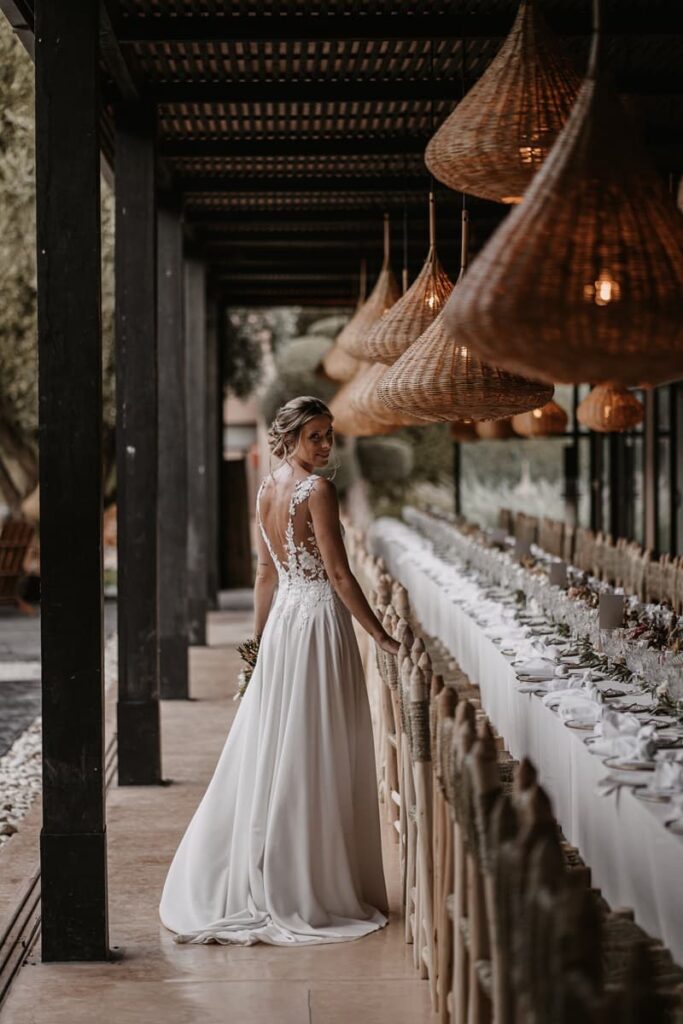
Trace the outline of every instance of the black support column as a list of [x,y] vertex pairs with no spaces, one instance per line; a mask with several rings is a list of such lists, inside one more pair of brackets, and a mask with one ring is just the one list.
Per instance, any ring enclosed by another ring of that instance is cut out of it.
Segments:
[[[222,418],[222,404],[219,397],[218,330],[219,305],[215,296],[209,293],[207,308],[206,356],[207,364],[207,396],[206,400],[207,436],[206,486],[207,492],[207,537],[206,541],[207,561],[207,599],[208,607],[214,609],[218,608],[218,594],[219,590],[218,573],[219,546],[218,533],[219,497],[218,431],[219,403],[221,404],[220,414]],[[222,449],[222,435],[219,443]]]
[[157,491],[158,487],[157,314],[156,305],[155,121],[152,111],[122,107],[116,113],[116,319],[119,675],[118,728],[119,784],[151,784],[161,782],[159,703]]
[[158,209],[158,315],[159,369],[159,570],[160,686],[161,698],[182,699],[189,696],[188,661],[188,618],[187,491],[188,481],[185,378],[184,278],[182,221],[179,207],[167,202]]
[[191,255],[186,259],[185,270],[186,376],[186,404],[188,471],[188,616],[190,645],[206,645],[208,500],[207,485],[207,409],[206,285],[204,263],[199,259]]
[[43,727],[43,826],[41,836],[42,960],[104,960],[108,953],[105,808],[104,791],[101,424],[100,226],[99,79],[98,59],[99,5],[75,0],[38,0],[35,6],[36,78],[37,242],[41,529],[41,624]]

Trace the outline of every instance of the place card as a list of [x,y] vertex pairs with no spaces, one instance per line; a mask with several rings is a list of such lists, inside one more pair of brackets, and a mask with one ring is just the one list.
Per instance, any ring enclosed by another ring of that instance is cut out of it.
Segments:
[[625,599],[623,594],[607,593],[601,593],[599,597],[599,625],[600,629],[611,629],[622,628],[624,623],[624,615]]

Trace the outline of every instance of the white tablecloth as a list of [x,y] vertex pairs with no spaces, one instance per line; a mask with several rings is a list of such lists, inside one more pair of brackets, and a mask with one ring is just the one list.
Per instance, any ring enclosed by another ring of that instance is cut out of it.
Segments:
[[457,591],[458,569],[435,556],[426,540],[398,520],[379,519],[370,534],[373,552],[383,557],[392,575],[407,587],[413,610],[426,633],[438,637],[481,691],[482,706],[516,759],[527,755],[537,767],[540,782],[552,798],[555,812],[568,840],[577,846],[592,872],[593,885],[600,888],[612,908],[632,907],[638,922],[648,933],[661,938],[677,961],[683,965],[683,840],[662,825],[668,806],[643,802],[624,788],[607,797],[596,794],[596,785],[608,772],[599,757],[591,754],[583,741],[586,733],[568,728],[557,715],[532,694],[520,693],[512,665],[464,607],[452,602]]

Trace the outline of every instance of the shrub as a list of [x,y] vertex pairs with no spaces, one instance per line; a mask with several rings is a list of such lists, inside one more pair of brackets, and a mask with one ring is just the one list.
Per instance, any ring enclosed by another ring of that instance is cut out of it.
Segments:
[[407,480],[412,472],[414,463],[413,450],[410,444],[398,438],[386,437],[382,438],[366,438],[358,440],[357,449],[357,456],[363,478],[373,484],[393,483]]

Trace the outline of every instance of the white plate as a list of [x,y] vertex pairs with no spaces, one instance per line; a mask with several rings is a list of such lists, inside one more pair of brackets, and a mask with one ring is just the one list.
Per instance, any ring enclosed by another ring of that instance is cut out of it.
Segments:
[[632,772],[635,771],[645,772],[654,771],[655,767],[654,762],[646,762],[621,758],[617,755],[613,755],[604,759],[603,763],[611,770]]

